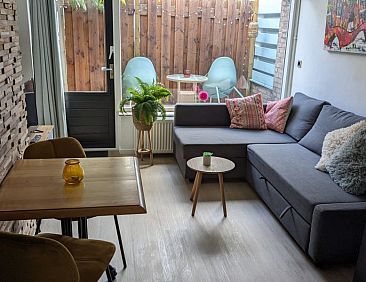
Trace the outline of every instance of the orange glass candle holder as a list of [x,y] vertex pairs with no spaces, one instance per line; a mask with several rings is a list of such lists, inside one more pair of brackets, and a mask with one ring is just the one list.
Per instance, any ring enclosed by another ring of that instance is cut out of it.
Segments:
[[84,176],[84,171],[80,164],[80,161],[77,159],[70,159],[65,161],[65,165],[63,171],[63,177],[66,183],[69,184],[78,184],[83,180]]

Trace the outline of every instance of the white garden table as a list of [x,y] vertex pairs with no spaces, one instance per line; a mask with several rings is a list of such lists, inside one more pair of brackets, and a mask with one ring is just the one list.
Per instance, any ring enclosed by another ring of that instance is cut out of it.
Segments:
[[[178,83],[177,84],[177,103],[181,102],[183,97],[186,96],[190,96],[194,98],[194,102],[196,102],[197,97],[196,93],[197,85],[198,83],[202,83],[208,80],[209,79],[205,76],[192,74],[188,77],[184,77],[184,74],[170,74],[172,75],[167,75],[167,80]],[[193,84],[192,86],[192,90],[185,91],[181,90],[181,83],[186,83]]]

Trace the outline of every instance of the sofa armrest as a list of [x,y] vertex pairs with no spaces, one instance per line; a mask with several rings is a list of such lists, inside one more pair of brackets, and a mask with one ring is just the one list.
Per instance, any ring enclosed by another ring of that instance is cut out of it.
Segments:
[[362,242],[358,258],[356,269],[353,281],[356,282],[361,282],[365,280],[366,276],[366,267],[365,269],[366,261],[366,227],[364,230]]
[[175,106],[174,125],[177,126],[230,126],[230,117],[227,108],[225,104],[213,104],[178,104]]
[[313,217],[311,225],[311,230],[309,248],[308,252],[315,262],[320,263],[345,262],[356,261],[362,238],[364,228],[366,221],[366,202],[358,202],[356,203],[346,203],[324,204],[319,205],[314,208]]

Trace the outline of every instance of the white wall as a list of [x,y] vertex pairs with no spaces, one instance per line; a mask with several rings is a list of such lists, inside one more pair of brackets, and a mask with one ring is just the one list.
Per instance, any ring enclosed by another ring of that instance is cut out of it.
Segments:
[[22,57],[23,83],[33,78],[32,52],[31,49],[30,27],[29,18],[29,10],[28,1],[24,0],[17,0],[17,11],[19,19],[19,41]]
[[295,65],[299,59],[303,61],[302,69],[295,66],[291,93],[302,92],[310,96],[321,99],[327,100],[335,106],[361,115],[366,116],[366,55],[359,55],[329,52],[323,49],[323,42],[326,18],[327,0],[302,0]]

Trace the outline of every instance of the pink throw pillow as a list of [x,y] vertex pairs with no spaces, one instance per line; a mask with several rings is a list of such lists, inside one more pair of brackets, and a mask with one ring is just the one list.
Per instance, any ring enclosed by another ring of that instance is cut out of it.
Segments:
[[281,133],[283,133],[285,129],[287,121],[288,118],[291,110],[293,99],[293,97],[288,97],[288,98],[281,100],[268,102],[267,105],[265,115],[265,121],[268,129],[271,129]]
[[257,94],[243,98],[226,99],[226,105],[228,109],[230,115],[231,123],[230,128],[260,129],[267,129],[266,125],[265,120],[261,94]]

